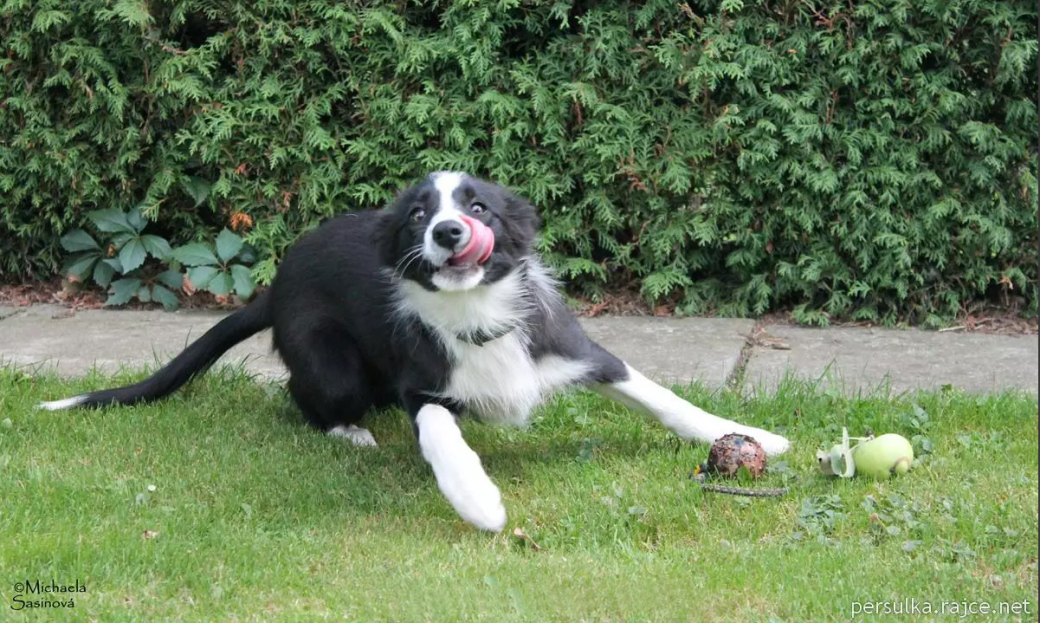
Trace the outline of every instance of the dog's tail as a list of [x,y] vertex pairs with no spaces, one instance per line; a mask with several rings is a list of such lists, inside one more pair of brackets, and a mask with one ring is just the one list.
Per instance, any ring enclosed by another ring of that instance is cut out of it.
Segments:
[[223,319],[189,346],[169,363],[150,377],[138,383],[123,387],[92,392],[60,400],[40,403],[40,407],[49,410],[59,410],[77,407],[93,407],[118,404],[129,405],[157,400],[175,391],[196,376],[206,371],[218,358],[235,345],[262,330],[271,326],[272,322],[268,300],[269,294],[265,291],[244,308]]

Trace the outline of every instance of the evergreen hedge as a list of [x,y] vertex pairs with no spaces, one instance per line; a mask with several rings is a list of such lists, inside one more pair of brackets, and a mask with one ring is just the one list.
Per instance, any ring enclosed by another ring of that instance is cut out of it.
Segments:
[[681,311],[748,315],[791,304],[804,322],[825,322],[829,314],[935,322],[987,297],[1017,297],[1034,316],[1037,308],[1037,3],[1033,0],[779,0],[667,1],[465,0],[456,1],[226,0],[1,0],[0,18],[0,272],[13,279],[52,274],[60,264],[59,235],[84,223],[88,209],[143,207],[155,231],[177,243],[206,238],[232,221],[256,223],[248,238],[260,255],[255,276],[269,280],[280,254],[306,227],[344,210],[375,207],[433,169],[463,169],[513,186],[538,204],[546,220],[543,249],[571,286],[593,292],[637,280],[649,299],[678,301]]

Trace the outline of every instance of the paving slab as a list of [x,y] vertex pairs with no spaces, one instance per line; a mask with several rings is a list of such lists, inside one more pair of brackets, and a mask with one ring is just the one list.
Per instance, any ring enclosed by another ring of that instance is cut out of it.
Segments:
[[689,318],[625,317],[614,316],[580,320],[589,337],[648,377],[662,382],[684,384],[697,380],[711,387],[719,387],[725,384],[740,363],[742,349],[755,324],[753,320],[731,319]]
[[0,320],[13,316],[22,314],[29,308],[25,307],[21,307],[9,306],[0,305]]
[[[187,310],[174,312],[148,311],[82,310],[70,315],[70,310],[58,306],[38,305],[25,308],[0,320],[0,362],[56,371],[63,376],[82,376],[94,368],[111,373],[123,367],[132,368],[163,365],[225,316],[224,312]],[[247,369],[266,378],[274,379],[284,376],[285,370],[276,354],[271,351],[270,331],[264,331],[236,346],[220,360],[225,363],[244,363]]]
[[[83,310],[71,315],[70,310],[58,306],[39,305],[23,308],[7,308],[0,320],[0,362],[54,370],[65,376],[81,376],[95,367],[106,372],[115,372],[122,366],[130,368],[163,364],[224,317],[225,313],[188,310],[174,312],[150,311]],[[582,324],[592,338],[647,376],[664,382],[684,384],[696,380],[715,387],[723,385],[738,365],[745,338],[755,324],[749,320],[604,317],[582,320]],[[271,349],[270,331],[264,331],[235,347],[221,359],[222,363],[244,363],[246,369],[267,379],[284,379],[285,369]]]
[[887,384],[896,393],[917,389],[938,389],[948,384],[970,392],[981,393],[1015,389],[1037,393],[1038,375],[1038,335],[1017,335],[1013,336],[912,330],[896,330],[853,328],[806,328],[778,325],[765,326],[764,342],[784,349],[758,345],[753,351],[745,372],[747,390],[772,392],[787,374],[806,379],[822,379],[824,385],[851,394],[868,393]]

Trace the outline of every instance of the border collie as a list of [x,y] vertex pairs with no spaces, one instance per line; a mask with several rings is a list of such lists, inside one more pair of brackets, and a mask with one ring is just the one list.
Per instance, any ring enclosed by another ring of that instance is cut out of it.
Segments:
[[456,419],[465,412],[489,422],[522,425],[548,393],[577,383],[630,407],[647,412],[682,438],[708,442],[733,432],[751,435],[771,454],[783,453],[790,445],[784,437],[708,414],[647,378],[588,338],[566,307],[550,275],[532,249],[540,222],[533,205],[501,187],[461,173],[439,172],[404,192],[385,210],[340,215],[303,237],[286,255],[270,288],[242,309],[225,318],[150,378],[130,386],[94,392],[41,405],[47,409],[141,403],[165,397],[205,370],[234,345],[265,328],[273,328],[273,343],[289,371],[288,389],[310,424],[360,445],[377,445],[370,432],[360,426],[367,412],[395,404],[405,410],[412,421],[422,456],[430,465],[441,492],[464,520],[483,530],[500,531],[507,521],[500,493],[462,436]]

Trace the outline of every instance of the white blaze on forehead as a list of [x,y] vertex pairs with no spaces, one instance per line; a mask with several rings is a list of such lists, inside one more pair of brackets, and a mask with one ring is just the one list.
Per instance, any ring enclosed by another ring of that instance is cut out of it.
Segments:
[[440,172],[432,175],[433,184],[439,195],[439,209],[428,224],[424,236],[424,257],[439,267],[451,257],[451,252],[441,247],[434,242],[432,233],[435,226],[442,222],[450,220],[458,222],[463,227],[463,234],[456,248],[463,248],[469,241],[471,233],[468,227],[461,218],[462,215],[453,196],[456,189],[461,186],[465,178],[465,174],[454,172]]
[[451,212],[458,213],[456,203],[453,197],[454,192],[462,183],[464,178],[463,174],[455,172],[439,172],[434,175],[434,185],[440,196],[440,212]]

